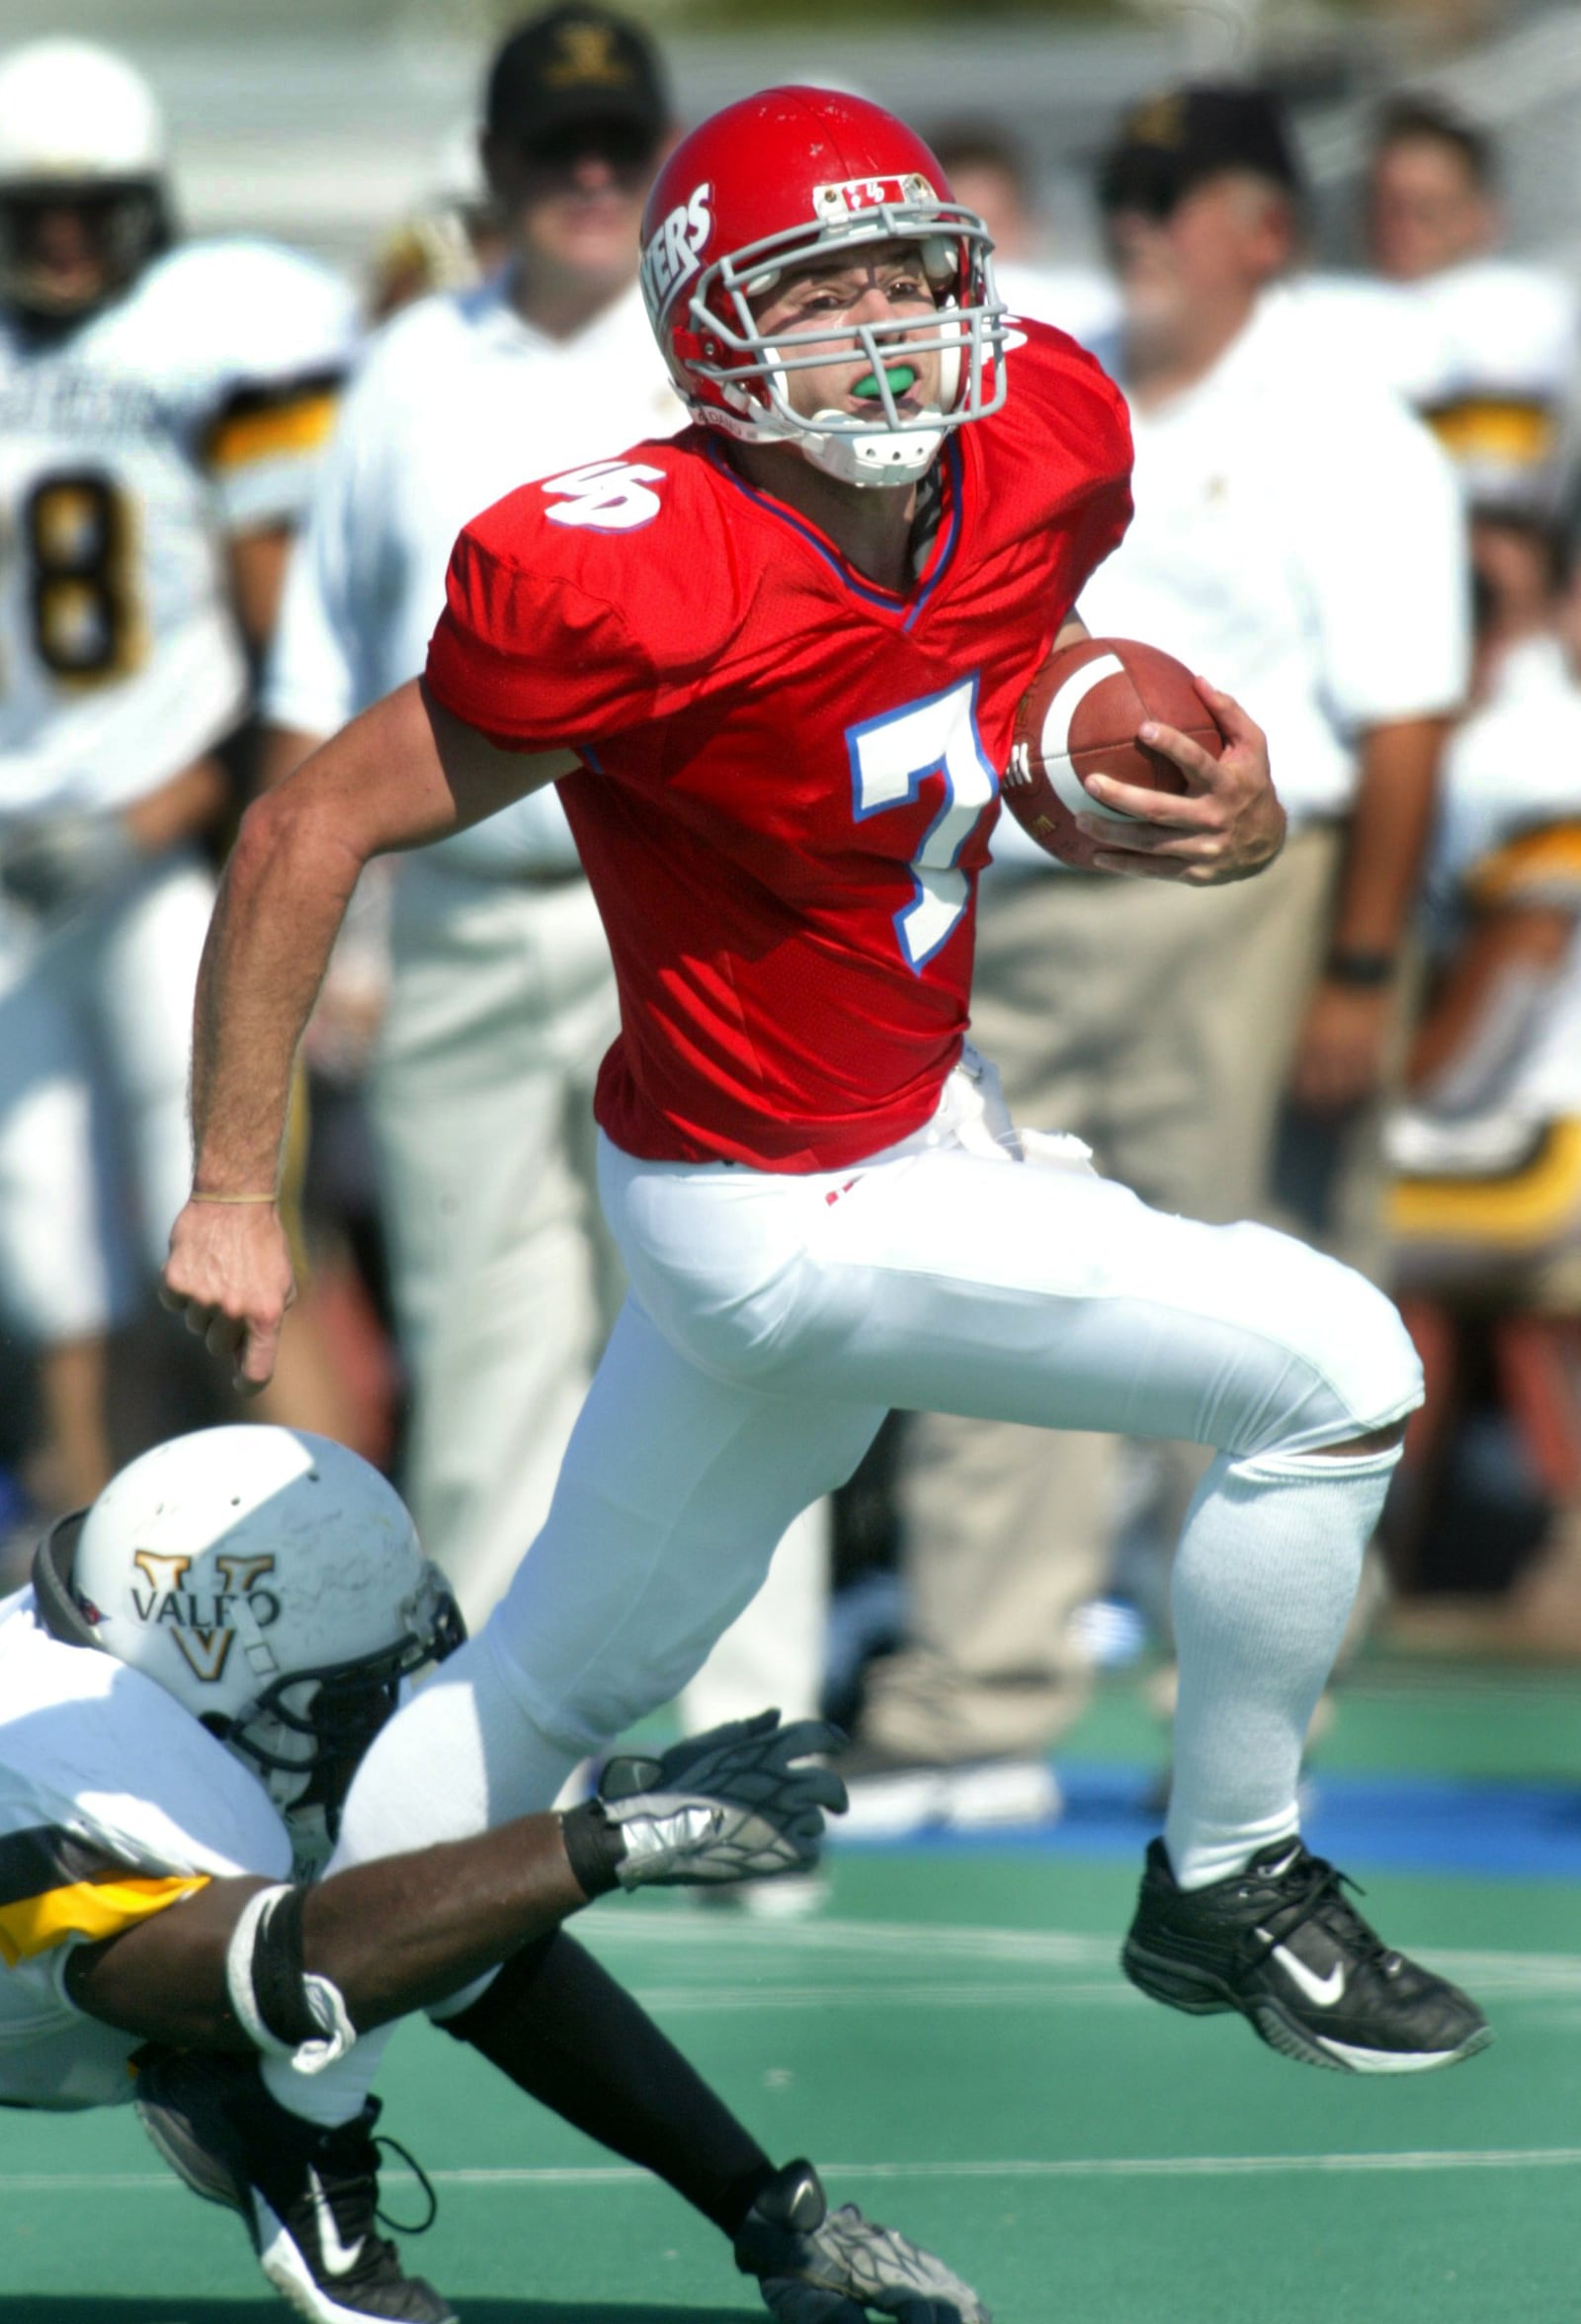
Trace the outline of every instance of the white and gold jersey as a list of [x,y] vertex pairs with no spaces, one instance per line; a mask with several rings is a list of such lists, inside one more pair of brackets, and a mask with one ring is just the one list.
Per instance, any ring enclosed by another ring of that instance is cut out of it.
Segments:
[[1445,756],[1438,833],[1430,874],[1433,931],[1446,958],[1464,941],[1474,920],[1487,913],[1532,908],[1560,913],[1572,920],[1570,942],[1550,971],[1510,970],[1490,1001],[1478,1036],[1427,1093],[1394,1115],[1387,1145],[1396,1173],[1388,1214],[1398,1253],[1412,1268],[1541,1255],[1573,1242],[1581,1227],[1581,695],[1558,639],[1539,635],[1508,651],[1488,695],[1452,737]]
[[270,244],[240,240],[182,246],[149,269],[124,296],[64,335],[42,339],[0,315],[0,843],[7,819],[127,804],[177,773],[223,734],[244,708],[247,667],[229,610],[223,537],[293,518],[305,499],[313,459],[330,431],[335,387],[351,356],[354,322],[350,293],[318,265]]
[[1573,287],[1558,271],[1489,255],[1405,285],[1365,278],[1314,277],[1299,286],[1298,298],[1317,326],[1326,367],[1380,378],[1423,416],[1451,456],[1470,500],[1489,506],[1547,507],[1562,484],[1562,463],[1573,442],[1578,372],[1581,368],[1581,315]]
[[58,2110],[122,2103],[132,2095],[127,2062],[139,2039],[79,2013],[66,1994],[62,1973],[73,1945],[103,1939],[183,1901],[211,1878],[251,1874],[277,1880],[291,1877],[292,1848],[286,1828],[258,1779],[157,1684],[104,1652],[55,1640],[39,1620],[31,1588],[0,1602],[0,2104]]

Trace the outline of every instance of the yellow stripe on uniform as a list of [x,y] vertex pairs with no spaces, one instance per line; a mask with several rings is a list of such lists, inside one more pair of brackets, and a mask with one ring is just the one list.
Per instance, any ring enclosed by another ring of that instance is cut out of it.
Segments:
[[1455,460],[1490,459],[1521,467],[1535,466],[1552,456],[1558,439],[1555,414],[1549,404],[1533,398],[1470,396],[1425,410],[1424,416],[1444,449]]
[[224,473],[261,460],[315,451],[328,440],[335,418],[338,398],[331,392],[319,391],[303,397],[259,408],[239,410],[218,420],[208,440],[208,455],[210,468]]
[[0,1907],[0,1958],[8,1968],[55,1947],[74,1935],[94,1940],[105,1939],[153,1916],[208,1884],[208,1875],[129,1877],[117,1881],[77,1883]]
[[1524,901],[1530,891],[1537,891],[1537,901],[1556,901],[1573,889],[1576,902],[1581,905],[1581,821],[1565,821],[1525,832],[1498,849],[1477,868],[1470,884],[1471,900],[1485,907]]
[[1395,1180],[1388,1199],[1387,1222],[1393,1236],[1403,1242],[1458,1242],[1512,1252],[1544,1247],[1581,1221],[1581,1120],[1565,1119],[1552,1123],[1528,1165],[1505,1176],[1477,1178],[1406,1177]]

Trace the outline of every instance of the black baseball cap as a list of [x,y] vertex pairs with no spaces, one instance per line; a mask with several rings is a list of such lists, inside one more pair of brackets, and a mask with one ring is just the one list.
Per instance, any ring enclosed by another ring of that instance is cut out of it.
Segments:
[[1160,218],[1167,216],[1190,190],[1204,180],[1226,171],[1251,171],[1299,196],[1302,178],[1281,105],[1269,91],[1250,85],[1189,83],[1149,100],[1126,117],[1099,171],[1098,196],[1104,210],[1132,208]]
[[667,82],[657,49],[639,26],[604,8],[570,0],[521,24],[496,52],[486,83],[484,117],[490,132],[529,145],[575,125],[611,124],[640,133],[655,146],[671,126],[672,113]]

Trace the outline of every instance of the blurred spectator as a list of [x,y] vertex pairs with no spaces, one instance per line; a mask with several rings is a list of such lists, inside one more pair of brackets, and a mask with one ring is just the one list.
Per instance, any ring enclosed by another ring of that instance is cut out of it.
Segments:
[[47,41],[0,59],[0,505],[17,571],[0,610],[0,1316],[37,1358],[40,1435],[28,1478],[45,1509],[89,1501],[108,1477],[107,1333],[128,1318],[158,1265],[190,1180],[186,1094],[194,985],[213,888],[204,843],[225,811],[227,785],[216,751],[246,711],[248,653],[272,621],[288,533],[330,417],[353,327],[350,301],[336,281],[302,259],[258,241],[173,246],[164,133],[152,93],[121,58],[83,42]]
[[[392,981],[371,1086],[397,1318],[415,1400],[406,1488],[427,1546],[446,1566],[474,1627],[489,1609],[538,1526],[608,1317],[591,1168],[591,1087],[616,1020],[613,977],[601,925],[552,790],[399,866],[391,908]],[[531,475],[573,466],[680,420],[635,289],[638,218],[670,119],[658,58],[642,35],[599,8],[570,5],[529,21],[501,45],[488,75],[481,150],[511,254],[504,269],[477,287],[419,300],[374,338],[348,398],[290,582],[265,691],[271,781],[359,709],[422,668],[455,537],[466,519]]]
[[509,252],[505,220],[484,173],[475,129],[469,122],[453,130],[440,148],[428,193],[379,242],[370,265],[367,302],[368,321],[375,325],[424,295],[472,289],[503,264]]
[[[594,1190],[591,1088],[618,1012],[602,926],[552,788],[400,865],[391,914],[392,983],[371,1088],[398,1322],[415,1397],[405,1487],[427,1546],[448,1570],[471,1625],[483,1619],[537,1533],[619,1290]],[[486,284],[419,301],[377,335],[349,396],[291,580],[266,691],[274,780],[358,709],[422,669],[456,535],[467,518],[525,480],[609,456],[682,420],[636,290],[639,221],[649,179],[672,134],[660,57],[635,25],[574,0],[523,24],[499,48],[488,76],[482,153],[510,250],[506,267]],[[789,1711],[815,1706],[821,1666],[826,1520],[813,1512],[787,1541],[766,1588],[688,1693],[686,1718],[695,1726],[773,1699]]]
[[[1445,725],[1465,688],[1464,532],[1454,482],[1431,437],[1390,395],[1322,370],[1279,281],[1296,249],[1299,179],[1282,118],[1254,89],[1191,87],[1139,111],[1107,158],[1099,190],[1125,318],[1112,363],[1132,400],[1136,516],[1124,544],[1087,587],[1080,611],[1094,633],[1143,637],[1229,689],[1265,726],[1292,833],[1283,857],[1254,881],[1214,890],[1064,871],[1002,818],[980,908],[972,1022],[1019,1120],[1078,1133],[1110,1170],[1159,1206],[1218,1221],[1268,1212],[1274,1125],[1290,1089],[1328,1148],[1327,1214],[1309,1227],[1352,1261],[1376,1262],[1382,1170],[1376,1151],[1405,944]],[[903,1510],[914,1630],[905,1650],[874,1672],[856,1769],[901,1789],[917,1761],[956,1769],[969,1793],[986,1760],[1008,1787],[1080,1704],[1080,1670],[1067,1619],[1105,1568],[1112,1449],[1105,1440],[923,1417],[913,1431]],[[1201,1461],[1183,1447],[1171,1490],[1177,1519]]]
[[1428,95],[1402,95],[1385,107],[1376,124],[1366,180],[1363,238],[1371,280],[1319,279],[1310,288],[1336,348],[1380,376],[1423,413],[1461,474],[1468,498],[1478,508],[1515,509],[1551,516],[1557,511],[1573,438],[1581,340],[1576,290],[1558,271],[1505,256],[1497,152],[1491,135],[1447,101]]
[[[1398,1172],[1389,1212],[1401,1297],[1427,1364],[1428,1403],[1414,1430],[1404,1508],[1394,1546],[1414,1579],[1433,1581],[1431,1541],[1454,1469],[1455,1441],[1478,1392],[1492,1386],[1550,1504],[1581,1513],[1581,690],[1563,634],[1564,559],[1552,529],[1503,526],[1497,589],[1483,590],[1475,706],[1451,742],[1430,884],[1433,990],[1411,1053],[1409,1098],[1390,1121],[1389,1154]],[[1573,1568],[1579,1537],[1565,1560],[1531,1577],[1506,1611],[1506,1636],[1572,1650],[1581,1639],[1581,1577]]]
[[983,219],[993,239],[995,276],[998,291],[1011,311],[1055,325],[1086,345],[1115,330],[1119,319],[1119,298],[1111,277],[1096,268],[1059,266],[1048,263],[1045,226],[1038,213],[1036,185],[1025,152],[1008,133],[989,122],[948,124],[929,138],[957,200]]

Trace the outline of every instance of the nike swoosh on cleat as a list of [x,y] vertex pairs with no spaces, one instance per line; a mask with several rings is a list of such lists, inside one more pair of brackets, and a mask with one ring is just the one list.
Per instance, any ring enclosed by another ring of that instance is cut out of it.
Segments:
[[361,2237],[349,2248],[342,2244],[334,2214],[316,2171],[309,2165],[308,2174],[323,2268],[327,2275],[337,2279],[347,2275],[357,2264],[362,2255],[366,2239]]
[[[1346,1975],[1343,1963],[1337,1963],[1325,1977],[1321,1977],[1284,1946],[1276,1944],[1271,1947],[1272,1955],[1309,2001],[1318,2008],[1333,2008],[1342,1998],[1346,1988]],[[1266,1937],[1266,1933],[1259,1930],[1258,1935]]]

